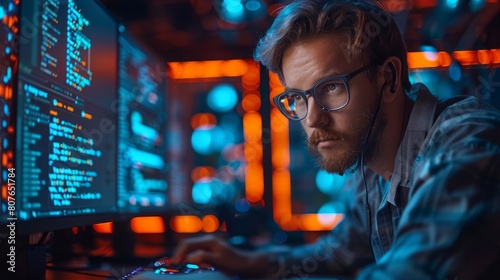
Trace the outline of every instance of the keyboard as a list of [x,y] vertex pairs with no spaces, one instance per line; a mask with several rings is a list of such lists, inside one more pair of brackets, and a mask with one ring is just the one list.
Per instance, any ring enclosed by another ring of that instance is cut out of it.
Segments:
[[223,273],[218,271],[212,267],[207,265],[201,265],[186,263],[185,262],[177,264],[174,263],[172,257],[164,257],[145,266],[138,267],[120,279],[125,280],[131,279],[136,280],[151,280],[162,279],[195,280],[203,279],[210,280],[228,280],[232,279]]
[[160,274],[190,273],[212,272],[216,270],[213,267],[205,265],[200,266],[196,264],[184,263],[174,264],[173,258],[169,257],[161,258],[150,265],[149,268],[154,269],[155,273]]

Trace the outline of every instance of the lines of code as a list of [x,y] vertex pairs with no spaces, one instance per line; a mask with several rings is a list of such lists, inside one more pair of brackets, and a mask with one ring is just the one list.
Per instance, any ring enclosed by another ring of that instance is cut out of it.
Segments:
[[90,38],[85,33],[86,28],[90,24],[89,20],[82,15],[78,7],[73,0],[68,0],[67,40],[67,44],[66,77],[67,79],[66,83],[79,91],[82,91],[84,87],[89,86],[92,79],[92,74],[90,62],[91,42]]
[[[78,205],[94,205],[87,200],[99,200],[103,197],[103,193],[93,185],[101,171],[95,163],[100,161],[104,153],[87,128],[92,127],[94,122],[85,118],[78,111],[83,109],[67,105],[65,101],[59,101],[45,90],[29,83],[23,83],[20,92],[25,98],[26,102],[22,121],[23,125],[23,146],[24,154],[22,164],[23,176],[23,200],[31,204],[33,209],[50,207],[62,207]],[[84,207],[72,213],[82,213],[90,210]],[[50,214],[42,212],[38,215]],[[40,199],[47,196],[48,200]]]
[[[117,45],[116,22],[93,1],[83,0],[44,0],[39,2],[25,1],[21,2],[24,19],[39,19],[31,22],[34,32],[21,34],[18,93],[18,123],[17,140],[22,149],[18,149],[19,184],[23,186],[19,191],[22,206],[19,213],[21,219],[27,220],[45,217],[56,217],[81,214],[110,213],[116,210],[116,113],[112,109],[117,97],[116,83]],[[97,57],[106,58],[91,65],[90,60],[98,61]]]
[[43,3],[42,22],[41,40],[40,51],[42,58],[40,62],[40,70],[53,77],[57,77],[57,66],[58,62],[57,53],[54,53],[54,47],[61,41],[61,31],[59,25],[59,21],[58,16],[60,1],[56,0],[50,0]]
[[166,126],[165,97],[166,86],[164,76],[159,63],[150,56],[134,41],[123,34],[119,38],[120,51],[119,56],[119,95],[120,99],[119,108],[119,143],[118,188],[119,197],[118,205],[130,209],[137,207],[136,211],[141,211],[140,207],[161,207],[167,205],[167,178],[166,147],[164,131]]

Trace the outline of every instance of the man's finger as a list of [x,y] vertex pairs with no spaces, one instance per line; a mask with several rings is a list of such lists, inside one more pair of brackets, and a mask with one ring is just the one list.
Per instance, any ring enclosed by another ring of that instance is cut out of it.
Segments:
[[218,266],[217,263],[218,258],[220,258],[220,254],[204,250],[196,250],[186,255],[185,261],[189,263],[202,264],[208,264],[214,266]]
[[177,263],[181,262],[185,259],[187,255],[195,250],[202,249],[208,251],[212,251],[219,245],[219,241],[215,237],[211,235],[206,235],[204,236],[196,237],[188,239],[181,241],[179,245],[175,249],[173,256],[174,258],[174,262]]

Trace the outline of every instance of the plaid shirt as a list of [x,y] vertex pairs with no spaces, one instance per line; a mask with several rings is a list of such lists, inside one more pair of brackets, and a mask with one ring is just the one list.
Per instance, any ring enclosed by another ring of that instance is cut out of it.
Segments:
[[369,200],[372,210],[372,230],[368,239],[365,203],[365,189],[360,174],[355,174],[348,190],[350,194],[344,220],[327,235],[320,238],[317,242],[288,250],[277,255],[281,276],[303,278],[311,274],[345,274],[361,272],[356,278],[366,279],[491,279],[492,275],[500,279],[500,112],[471,96],[440,102],[420,83],[411,90],[417,97],[405,134],[396,158],[394,172],[389,182],[369,169],[365,169]]

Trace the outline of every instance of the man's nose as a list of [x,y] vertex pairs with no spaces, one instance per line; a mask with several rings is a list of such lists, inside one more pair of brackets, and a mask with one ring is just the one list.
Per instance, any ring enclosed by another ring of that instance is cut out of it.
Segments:
[[327,111],[323,110],[317,103],[312,96],[308,96],[308,110],[306,118],[306,122],[307,126],[312,127],[317,127],[324,126],[328,121]]

